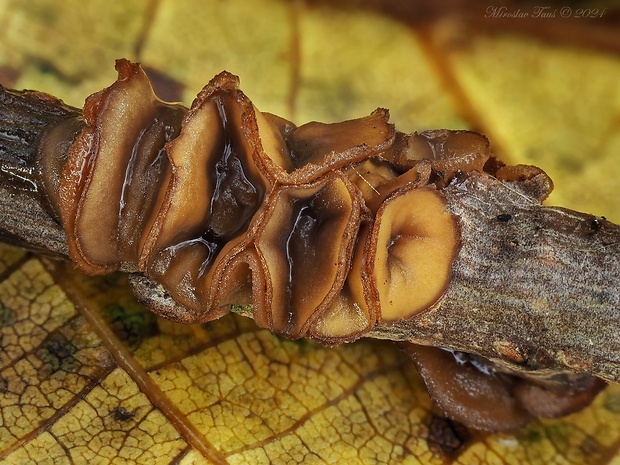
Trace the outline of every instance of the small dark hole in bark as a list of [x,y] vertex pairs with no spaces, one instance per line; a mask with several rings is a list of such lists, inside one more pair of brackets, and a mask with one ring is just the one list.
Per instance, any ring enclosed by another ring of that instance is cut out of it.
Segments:
[[591,221],[590,225],[590,229],[595,232],[599,230],[602,226],[602,222],[604,219],[604,217],[600,218],[602,219],[596,218],[595,218]]
[[497,215],[497,220],[501,222],[507,222],[511,220],[513,215],[506,213],[504,214]]

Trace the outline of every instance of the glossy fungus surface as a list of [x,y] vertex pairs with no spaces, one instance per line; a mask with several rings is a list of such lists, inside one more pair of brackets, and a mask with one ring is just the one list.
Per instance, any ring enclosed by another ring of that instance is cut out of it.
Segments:
[[[157,100],[141,67],[121,59],[117,63],[119,78],[112,86],[87,98],[84,111],[85,126],[69,149],[57,200],[74,262],[87,273],[96,274],[118,269],[137,271],[161,284],[183,310],[176,319],[183,321],[207,321],[223,314],[237,299],[252,305],[256,321],[278,334],[293,338],[309,335],[327,343],[355,339],[377,323],[410,318],[436,304],[449,283],[451,263],[458,251],[459,237],[457,220],[447,211],[441,193],[431,184],[431,172],[441,172],[443,181],[461,169],[480,169],[486,156],[484,141],[466,132],[443,132],[406,136],[396,133],[386,110],[378,109],[366,117],[339,123],[311,122],[298,127],[282,118],[260,113],[238,87],[238,77],[223,71],[201,91],[189,109]],[[463,155],[466,144],[472,154]],[[405,160],[395,164],[388,159]]]
[[[118,81],[87,99],[81,118],[66,119],[44,137],[40,164],[49,202],[63,226],[70,255],[75,265],[89,275],[121,270],[133,272],[132,284],[140,297],[156,313],[178,322],[197,323],[213,320],[241,305],[259,326],[288,339],[307,337],[332,346],[371,334],[412,341],[418,323],[442,307],[464,252],[462,230],[471,223],[454,213],[454,200],[470,192],[475,181],[488,177],[518,193],[531,204],[539,205],[554,186],[541,169],[528,166],[507,167],[493,157],[487,138],[474,132],[439,130],[405,134],[395,131],[386,109],[377,109],[368,116],[338,123],[311,122],[298,126],[278,116],[260,112],[239,88],[239,78],[227,72],[220,73],[203,88],[189,108],[157,99],[141,66],[118,59]],[[447,416],[476,428],[496,431],[517,429],[533,417],[551,417],[568,413],[588,404],[603,384],[586,375],[573,377],[520,377],[486,359],[407,343],[404,347],[422,375],[436,404]],[[514,223],[511,210],[481,216],[508,232]],[[477,277],[468,276],[462,286],[478,286]]]

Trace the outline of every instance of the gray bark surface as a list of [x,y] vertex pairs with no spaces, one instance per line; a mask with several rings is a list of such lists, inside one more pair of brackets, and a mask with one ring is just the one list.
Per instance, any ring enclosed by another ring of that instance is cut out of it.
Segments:
[[548,372],[553,371],[586,372],[610,381],[620,381],[620,227],[601,218],[556,207],[543,207],[523,189],[528,184],[501,182],[487,175],[473,175],[463,182],[450,185],[444,190],[448,203],[448,209],[459,217],[462,230],[462,246],[453,268],[450,286],[438,306],[416,318],[388,327],[375,329],[374,336],[406,340],[481,355],[511,370]]

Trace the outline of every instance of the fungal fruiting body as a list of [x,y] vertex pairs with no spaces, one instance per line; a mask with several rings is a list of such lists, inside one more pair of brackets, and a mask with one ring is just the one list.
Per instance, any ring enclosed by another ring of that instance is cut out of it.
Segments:
[[[42,124],[27,123],[35,136],[25,145],[34,192],[7,183],[1,188],[21,192],[25,203],[35,196],[52,219],[45,223],[51,238],[30,244],[69,256],[77,268],[90,275],[120,270],[132,273],[133,290],[150,309],[170,319],[188,323],[210,322],[235,308],[252,317],[258,325],[286,338],[310,338],[332,346],[367,336],[403,341],[439,406],[449,416],[477,428],[496,430],[516,428],[535,416],[559,416],[586,405],[603,385],[598,379],[620,380],[619,355],[592,351],[583,341],[596,341],[599,315],[617,328],[617,290],[601,298],[600,288],[618,288],[618,227],[593,216],[540,206],[553,187],[545,172],[533,166],[505,166],[492,156],[487,138],[474,132],[438,130],[403,135],[388,123],[388,110],[379,109],[364,118],[330,124],[311,122],[298,127],[283,118],[260,112],[239,89],[238,77],[223,71],[204,87],[190,108],[159,101],[141,67],[126,60],[117,60],[118,81],[87,99],[82,113],[44,94],[1,93],[18,116],[40,112]],[[28,246],[28,231],[12,212],[5,220],[3,238]],[[569,338],[552,322],[563,317],[580,320]],[[444,373],[457,373],[463,382],[456,395]],[[595,276],[597,267],[607,269],[606,277]],[[581,317],[593,309],[594,320]],[[4,169],[3,180],[14,181]],[[566,279],[577,287],[567,290]],[[488,408],[496,402],[504,408]]]
[[[189,110],[156,99],[147,77],[138,65],[122,60],[118,61],[119,80],[110,87],[86,99],[83,128],[71,145],[58,182],[54,205],[65,230],[71,259],[85,273],[98,274],[120,269],[136,271],[161,284],[178,304],[177,313],[165,315],[183,322],[205,322],[221,316],[232,305],[251,304],[254,321],[279,335],[292,338],[309,337],[331,344],[357,339],[376,324],[411,317],[436,305],[448,285],[451,264],[459,247],[458,220],[446,210],[446,201],[430,179],[435,169],[433,162],[421,163],[408,140],[400,141],[401,150],[395,150],[396,133],[385,110],[377,110],[368,117],[336,124],[309,123],[298,128],[288,121],[260,113],[239,89],[237,77],[225,72],[215,77],[201,92]],[[480,170],[488,157],[488,145],[482,136],[469,134],[482,150],[469,155]],[[399,169],[389,160],[396,159],[407,168]],[[411,300],[400,297],[409,293]]]

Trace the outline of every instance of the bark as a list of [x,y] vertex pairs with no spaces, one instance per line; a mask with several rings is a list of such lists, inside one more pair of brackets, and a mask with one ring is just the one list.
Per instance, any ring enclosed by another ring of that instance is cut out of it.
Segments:
[[501,182],[488,175],[473,175],[463,182],[450,185],[444,191],[448,201],[448,209],[459,217],[462,230],[462,247],[453,266],[451,283],[439,306],[414,319],[383,328],[376,328],[370,336],[398,339],[481,355],[512,371],[546,373],[560,371],[586,372],[610,381],[620,380],[620,227],[601,218],[556,207],[545,207],[521,189],[525,184]]
[[39,198],[28,193],[10,188],[3,183],[0,187],[0,241],[38,252],[68,259],[68,253],[64,230],[51,216],[49,212],[41,203]]
[[[49,146],[58,151],[58,156],[48,158],[63,162],[63,154],[72,141],[72,137],[62,137],[56,141],[51,141],[55,128],[63,128],[63,133],[75,134],[81,126],[81,110],[64,105],[60,100],[43,93],[27,91],[22,92],[6,90],[0,86],[0,241],[9,243],[40,252],[68,258],[68,254],[64,231],[55,216],[41,176],[42,169],[40,148],[45,139]],[[52,171],[54,167],[48,166],[44,168]]]
[[[414,342],[482,356],[513,372],[544,376],[567,371],[592,374],[609,381],[620,381],[620,227],[600,218],[559,208],[542,207],[537,198],[544,189],[536,179],[520,182],[502,182],[487,174],[472,173],[442,189],[449,210],[460,219],[462,245],[453,266],[450,285],[435,308],[413,318],[375,328],[365,336]],[[62,163],[62,154],[81,126],[80,112],[42,94],[22,94],[0,90],[0,154],[2,165],[0,172],[0,240],[67,259],[65,235],[46,192],[54,182],[54,175],[41,176],[41,170],[59,170],[53,166],[43,166],[39,154],[43,142],[58,152],[58,164]],[[177,305],[157,283],[137,274],[132,281],[140,300],[159,307],[158,314],[174,313]],[[58,128],[64,139],[51,144]],[[240,311],[251,317],[250,308]]]

